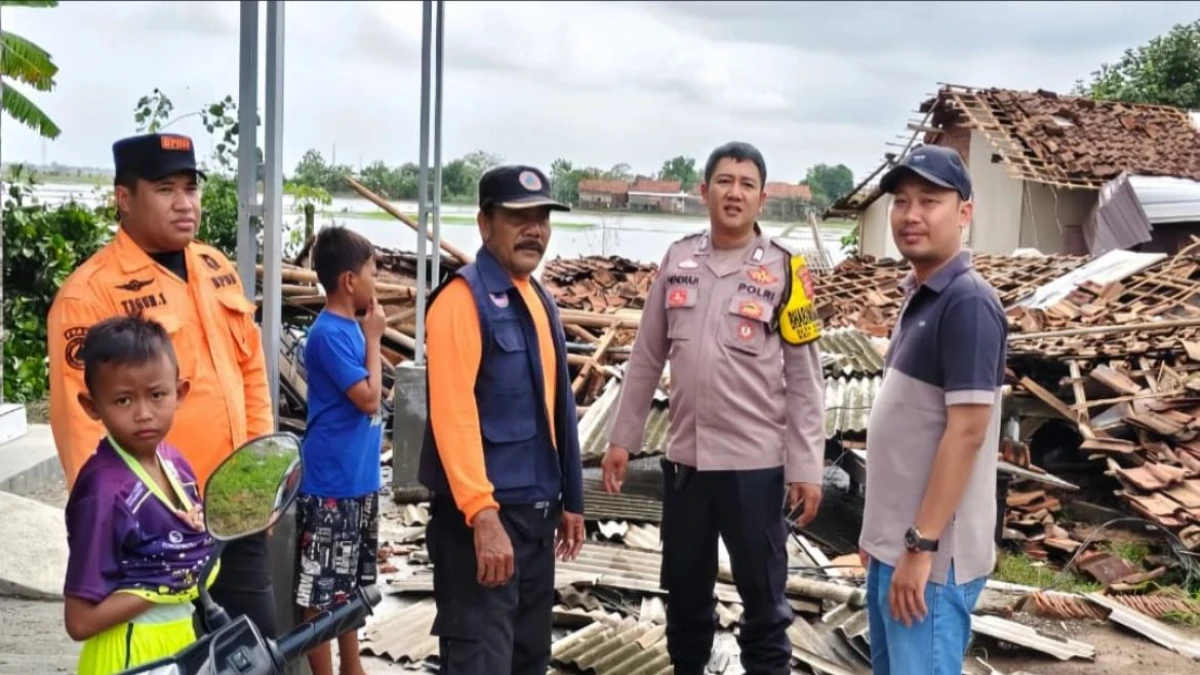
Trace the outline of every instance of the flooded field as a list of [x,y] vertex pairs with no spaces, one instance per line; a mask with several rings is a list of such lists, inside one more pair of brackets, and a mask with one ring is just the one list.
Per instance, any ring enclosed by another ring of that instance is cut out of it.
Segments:
[[[577,211],[569,213],[556,213],[552,218],[552,235],[547,254],[547,258],[595,255],[616,255],[642,262],[658,262],[670,243],[689,233],[707,229],[706,219],[690,216]],[[364,198],[335,197],[332,204],[318,213],[318,228],[332,222],[344,225],[366,236],[379,246],[411,251],[416,249],[417,234]],[[445,204],[441,207],[443,240],[465,251],[472,252],[482,244],[474,221],[476,209],[471,205]],[[58,203],[72,198],[87,204],[99,204],[108,189],[88,185],[48,184],[37,186],[35,197],[46,203]],[[843,257],[839,240],[847,231],[844,225],[839,227],[822,226],[821,240],[835,262]],[[789,238],[798,245],[813,246],[810,230],[806,225]],[[299,225],[300,217],[289,196],[285,196],[284,203],[290,224]],[[402,212],[415,218],[418,208],[416,202],[390,202]],[[764,222],[763,226],[771,234],[779,234],[787,224]]]

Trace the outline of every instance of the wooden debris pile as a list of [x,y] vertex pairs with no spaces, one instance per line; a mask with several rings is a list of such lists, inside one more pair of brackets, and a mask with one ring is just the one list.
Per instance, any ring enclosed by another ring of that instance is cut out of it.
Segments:
[[[557,301],[571,351],[567,358],[581,416],[608,378],[604,364],[625,360],[636,332],[644,299],[656,271],[655,266],[645,267],[624,259],[598,256],[571,260],[558,259],[548,262],[542,280]],[[391,403],[390,373],[402,362],[413,357],[415,347],[417,254],[376,248],[380,276],[376,286],[378,299],[388,317],[383,342],[386,402]],[[301,331],[284,342],[282,370],[287,372],[290,405],[284,412],[287,417],[304,419],[304,369],[298,361],[300,338],[306,325],[317,316],[326,301],[309,260],[310,241],[282,271],[284,322],[290,329]],[[431,289],[463,265],[473,262],[473,257],[442,240],[439,278],[431,281]],[[364,197],[415,230],[418,224],[350,177],[347,183]]]
[[1114,495],[1133,512],[1173,533],[1187,549],[1200,552],[1200,367],[1192,363],[1174,365],[1142,357],[1133,362],[1115,360],[1088,368],[1076,361],[1070,362],[1070,378],[1054,392],[1026,377],[1019,384],[1079,431],[1081,454],[1097,464],[1110,481]]

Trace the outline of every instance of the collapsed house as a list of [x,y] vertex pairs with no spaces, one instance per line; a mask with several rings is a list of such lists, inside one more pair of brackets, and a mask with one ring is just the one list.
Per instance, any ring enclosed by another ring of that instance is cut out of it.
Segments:
[[[974,184],[974,216],[966,244],[976,252],[1006,254],[1030,247],[1046,254],[1098,255],[1118,249],[1174,253],[1200,231],[1200,137],[1196,129],[1197,114],[1170,107],[1098,101],[1043,91],[1028,92],[947,85],[918,107],[922,117],[908,123],[909,148],[917,141],[956,149],[966,163]],[[899,258],[888,228],[889,201],[879,191],[877,179],[903,157],[904,152],[887,155],[883,163],[848,194],[837,200],[824,215],[853,218],[858,222],[861,253],[880,258]]]
[[[1157,620],[1178,613],[1200,614],[1200,604],[1153,591],[1155,581],[1196,563],[1170,553],[1200,549],[1200,259],[1200,238],[1173,255],[1115,250],[1100,256],[976,253],[975,265],[999,292],[1011,329],[1005,438],[1000,448],[1002,518],[996,536],[1006,549],[1055,567],[1075,569],[1095,580],[1097,591],[1081,595],[991,581],[971,624],[977,639],[1013,645],[1057,659],[1095,659],[1096,646],[1051,635],[1013,620],[1020,611],[1051,617],[1102,619],[1124,625],[1186,658],[1200,659],[1200,643]],[[659,571],[661,507],[652,466],[664,450],[670,411],[670,373],[664,372],[635,461],[651,468],[619,495],[604,493],[595,478],[620,393],[621,377],[656,268],[615,257],[547,260],[540,277],[558,303],[568,337],[572,383],[579,405],[581,446],[585,467],[585,516],[590,537],[578,561],[558,565],[553,672],[669,673]],[[830,475],[852,500],[865,464],[866,422],[882,377],[887,338],[900,310],[906,263],[857,256],[815,276],[818,311],[826,328],[820,342],[826,374],[826,433]],[[852,545],[860,523],[844,508],[823,508],[816,524],[789,540],[788,598],[798,617],[789,633],[797,673],[869,673],[870,652],[859,566]],[[422,540],[429,513],[423,503],[408,503],[394,512],[380,535],[386,543],[380,554],[386,590],[402,599],[403,610],[369,627],[363,651],[420,670],[437,660],[437,639],[430,636],[432,575]],[[304,406],[303,332],[323,302],[302,254],[284,270],[285,337],[281,365],[281,410],[289,425],[302,430]],[[383,349],[385,418],[391,428],[392,372],[414,352],[416,255],[380,250],[380,299],[389,318]],[[1168,553],[1146,558],[1147,569],[1136,567],[1099,548],[1114,517],[1152,524]],[[717,594],[720,630],[709,672],[737,672],[736,634],[741,608],[724,550]],[[452,248],[441,255],[442,278],[470,258]],[[974,658],[963,672],[998,672]],[[390,463],[390,429],[381,461]],[[1079,513],[1092,513],[1091,522],[1074,522]]]

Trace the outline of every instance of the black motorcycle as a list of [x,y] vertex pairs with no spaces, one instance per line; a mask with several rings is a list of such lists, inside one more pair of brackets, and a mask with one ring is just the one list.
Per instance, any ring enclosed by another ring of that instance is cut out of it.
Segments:
[[[194,643],[177,654],[126,671],[120,675],[283,675],[287,666],[318,645],[364,625],[367,617],[382,599],[376,586],[360,587],[353,596],[335,605],[276,640],[265,638],[251,620],[244,615],[232,621],[226,611],[212,599],[205,584],[201,583],[199,591],[207,631]],[[251,440],[226,459],[211,476],[204,491],[204,517],[206,528],[216,542],[213,554],[199,578],[208,579],[225,543],[270,530],[298,495],[303,469],[299,438],[289,433],[276,433]]]

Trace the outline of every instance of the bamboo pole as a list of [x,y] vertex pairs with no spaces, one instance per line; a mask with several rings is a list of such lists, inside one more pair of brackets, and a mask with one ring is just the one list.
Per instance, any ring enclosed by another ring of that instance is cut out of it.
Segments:
[[[415,231],[419,233],[419,226],[387,201],[377,195],[350,176],[344,178],[357,193],[383,210],[407,225]],[[440,242],[441,249],[464,264],[473,262],[472,257],[453,246],[444,239]],[[433,242],[433,235],[430,231],[426,237]]]
[[[319,282],[315,271],[299,268],[284,268],[281,272],[283,282],[304,283],[315,285]],[[375,288],[383,294],[394,294],[404,298],[415,298],[415,287],[405,284],[378,282]],[[256,272],[261,277],[263,270],[262,265],[256,265]]]
[[613,325],[604,334],[596,349],[580,370],[572,385],[572,390],[574,394],[578,395],[579,391],[588,380],[593,370],[597,369],[600,360],[604,358],[605,353],[615,338],[617,333],[617,328]]

